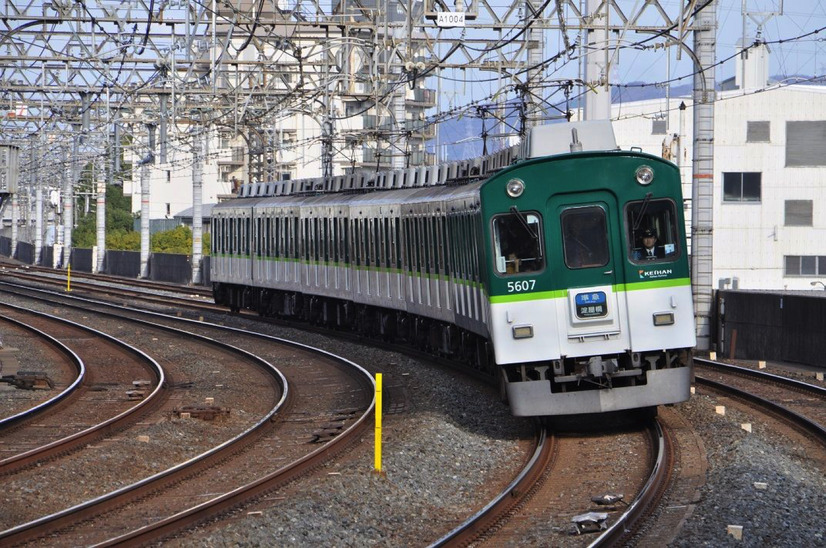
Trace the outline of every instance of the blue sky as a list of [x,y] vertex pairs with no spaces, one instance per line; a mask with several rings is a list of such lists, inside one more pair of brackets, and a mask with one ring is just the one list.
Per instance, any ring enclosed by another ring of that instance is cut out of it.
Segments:
[[[821,76],[826,75],[826,30],[804,38],[797,38],[826,26],[826,0],[747,0],[747,9],[750,15],[745,18],[748,44],[753,41],[759,29],[762,40],[770,44],[770,76],[781,78],[794,75]],[[643,81],[648,83],[663,82],[671,78],[674,86],[691,86],[694,69],[689,56],[684,54],[681,61],[676,61],[676,48],[672,48],[670,67],[663,49],[652,51],[641,51],[634,49],[623,49],[611,75],[613,83],[624,84]],[[443,75],[441,84],[442,98],[441,111],[447,110],[450,105],[468,105],[475,101],[489,102],[501,83],[489,72],[478,75],[475,80],[469,71]],[[718,0],[717,21],[717,61],[722,62],[738,51],[743,31],[742,0]],[[469,157],[480,153],[480,120],[466,118],[457,123],[442,125],[441,142],[453,149],[466,148],[474,152],[458,151],[458,157]],[[548,79],[577,77],[577,63],[563,60],[545,71]],[[716,79],[718,83],[735,75],[736,60],[732,58],[716,67]],[[557,33],[551,32],[546,38],[545,57],[552,57],[563,45]],[[675,17],[684,0],[659,0],[669,16]],[[620,7],[628,13],[636,13],[645,0],[619,0]],[[551,102],[563,101],[562,95],[550,88],[545,92],[552,95]],[[634,43],[645,38],[645,35],[627,35],[625,43]],[[693,49],[693,36],[689,33],[687,37],[687,45]],[[487,130],[502,131],[501,126],[492,129],[490,119]],[[569,39],[576,34],[571,29]],[[768,15],[782,11],[782,15]],[[624,90],[625,95],[634,90]],[[513,99],[512,93],[506,96]]]
[[[826,0],[747,0],[746,5],[750,16],[746,17],[746,30],[749,42],[755,38],[760,23],[760,35],[764,41],[770,42],[770,74],[788,76],[797,74],[822,75],[826,72],[826,31],[801,39],[796,38],[826,26]],[[666,67],[664,55],[661,50],[655,53],[645,52],[625,52],[620,59],[619,68],[613,75],[621,82],[642,81],[652,82],[666,80]],[[717,60],[721,61],[730,56],[736,51],[743,32],[742,0],[718,0]],[[690,73],[691,67],[686,56],[678,64],[672,52],[671,63],[671,76],[676,77]],[[734,76],[735,62],[733,58],[717,68],[717,81]],[[676,13],[679,0],[660,1],[669,14]],[[622,4],[632,5],[637,3],[626,0]],[[779,40],[790,40],[783,43],[771,43]],[[782,15],[768,15],[782,11]],[[689,45],[693,45],[690,34]]]

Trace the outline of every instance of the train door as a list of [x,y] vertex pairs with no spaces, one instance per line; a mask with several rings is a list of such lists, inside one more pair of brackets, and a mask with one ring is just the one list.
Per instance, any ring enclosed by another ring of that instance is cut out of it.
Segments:
[[548,218],[557,220],[546,224],[548,242],[559,242],[555,249],[549,249],[553,280],[564,296],[557,307],[558,325],[563,328],[559,332],[561,353],[568,356],[593,355],[595,346],[599,346],[597,353],[620,352],[629,347],[628,336],[624,329],[626,315],[625,294],[623,288],[623,264],[620,231],[622,225],[615,197],[607,192],[589,192],[551,197],[548,206]]

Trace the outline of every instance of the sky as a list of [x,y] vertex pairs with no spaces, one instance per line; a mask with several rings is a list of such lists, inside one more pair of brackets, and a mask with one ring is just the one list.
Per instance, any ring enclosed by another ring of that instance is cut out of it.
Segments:
[[[769,43],[770,55],[770,76],[781,80],[792,75],[826,76],[826,28],[815,35],[797,38],[826,27],[826,0],[746,0],[745,25],[748,43],[752,43],[759,32],[761,39]],[[669,63],[663,48],[652,51],[641,51],[637,49],[623,49],[611,74],[612,82],[620,84],[665,82],[671,78],[673,86],[691,86],[694,68],[689,56],[683,53],[681,62],[676,60],[676,48],[671,48]],[[720,64],[715,69],[717,84],[735,75],[736,60],[733,56],[739,49],[744,23],[743,0],[717,0],[717,60]],[[475,82],[469,75],[460,72],[457,79],[445,74],[441,82],[442,111],[454,105],[467,105],[477,101],[490,102],[490,98],[495,96],[500,83],[484,72]],[[441,138],[442,148],[472,147],[473,152],[459,151],[457,157],[469,157],[480,153],[479,136],[481,122],[465,118],[465,123],[442,125]],[[575,77],[579,74],[577,63],[562,60],[546,71],[546,78]],[[545,55],[550,58],[564,46],[557,33],[549,33],[546,38]],[[676,17],[679,9],[687,0],[659,0],[669,17]],[[619,7],[627,14],[638,12],[644,0],[618,0]],[[631,43],[644,39],[647,35],[627,35],[626,42]],[[558,102],[562,96],[548,88],[549,100]],[[693,49],[693,36],[690,32],[686,38],[688,46]],[[577,33],[573,30],[569,30],[569,40]],[[488,130],[493,129],[488,121]]]
[[[775,76],[788,76],[802,74],[812,76],[826,74],[826,28],[817,34],[800,39],[796,38],[826,26],[826,0],[746,0],[746,22],[747,42],[752,42],[759,32],[763,40],[769,42],[770,54],[770,75]],[[717,61],[721,61],[736,53],[743,31],[743,0],[718,0]],[[664,55],[661,51],[655,54],[647,52],[632,52],[623,54],[614,77],[623,83],[638,81],[654,82],[665,80],[667,75]],[[676,62],[676,52],[671,55],[671,78],[691,73],[691,66],[685,54],[682,62]],[[717,81],[735,76],[735,60],[731,59],[717,67]],[[668,14],[675,14],[681,2],[676,0],[660,0]],[[622,0],[623,4],[633,5],[629,0]],[[693,45],[692,38],[689,34],[689,46]]]

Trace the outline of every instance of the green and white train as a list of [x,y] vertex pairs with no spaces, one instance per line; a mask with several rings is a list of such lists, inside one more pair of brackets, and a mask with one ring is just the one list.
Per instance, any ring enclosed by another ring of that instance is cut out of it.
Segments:
[[[212,211],[211,275],[215,301],[236,311],[244,308],[411,344],[463,362],[498,380],[515,416],[558,416],[647,408],[688,399],[692,374],[691,351],[696,342],[680,179],[677,166],[654,155],[617,149],[609,121],[549,125],[534,129],[522,147],[471,161],[389,172],[244,185],[239,197],[218,204]],[[650,257],[643,244],[653,242]]]

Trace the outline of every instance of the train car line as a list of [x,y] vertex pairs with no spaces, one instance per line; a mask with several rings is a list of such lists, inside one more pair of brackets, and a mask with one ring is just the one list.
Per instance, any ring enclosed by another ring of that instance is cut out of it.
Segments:
[[497,381],[516,416],[565,416],[630,410],[683,401],[689,397],[694,324],[680,178],[677,166],[653,155],[617,149],[609,123],[567,123],[535,128],[521,151],[509,148],[489,157],[433,167],[307,180],[245,185],[239,197],[218,204],[212,211],[211,277],[215,302],[236,311],[247,308],[263,315],[295,319],[384,339],[398,340],[458,362]]

